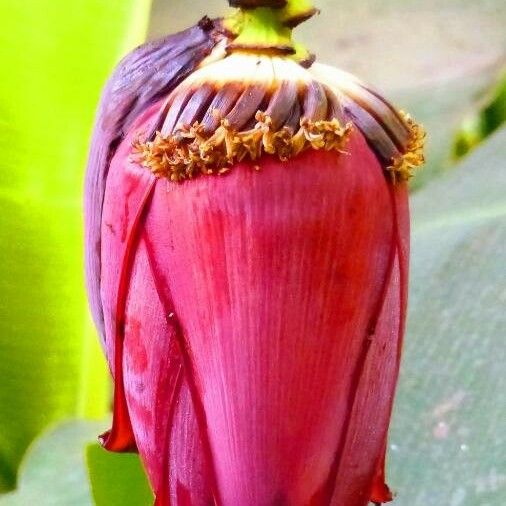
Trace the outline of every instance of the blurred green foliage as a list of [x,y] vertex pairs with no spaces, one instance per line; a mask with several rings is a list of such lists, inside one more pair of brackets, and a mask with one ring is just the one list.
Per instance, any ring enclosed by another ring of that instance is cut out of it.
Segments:
[[88,446],[86,451],[88,468],[91,484],[91,488],[95,505],[100,506],[123,505],[150,506],[153,502],[154,498],[138,456],[134,454],[118,454],[107,452],[96,443]]
[[456,159],[461,158],[474,148],[487,137],[502,126],[506,121],[506,69],[504,69],[501,76],[498,81],[484,96],[482,101],[484,105],[478,110],[465,119],[460,129],[456,134],[453,149],[453,154]]
[[76,422],[66,422],[50,429],[41,437],[35,441],[28,451],[21,466],[18,488],[15,492],[0,496],[0,506],[89,506],[93,504],[92,493],[89,483],[84,452],[87,445],[96,438],[96,434],[103,430],[103,423],[95,422],[78,421]]
[[0,265],[0,465],[0,491],[8,489],[15,484],[17,466],[30,441],[50,423],[68,416],[103,417],[108,409],[109,399],[108,375],[89,319],[83,284],[81,207],[83,174],[94,112],[101,88],[113,65],[121,55],[144,38],[150,5],[150,0],[82,0],[70,3],[63,0],[36,0],[28,2],[2,2],[0,41],[0,59],[3,68],[0,86],[0,242],[2,246],[2,261]]
[[414,195],[411,202],[413,227],[409,316],[402,369],[390,439],[390,478],[398,496],[395,506],[486,506],[503,506],[506,498],[506,433],[503,426],[506,419],[505,335],[506,323],[504,273],[504,255],[506,240],[506,128],[502,128],[478,147],[451,171],[430,183]]
[[153,496],[138,457],[134,454],[114,454],[106,452],[95,442],[97,434],[103,431],[111,420],[93,421],[67,421],[49,429],[30,446],[22,463],[18,487],[16,491],[0,496],[0,506],[93,506],[150,506],[153,502]]

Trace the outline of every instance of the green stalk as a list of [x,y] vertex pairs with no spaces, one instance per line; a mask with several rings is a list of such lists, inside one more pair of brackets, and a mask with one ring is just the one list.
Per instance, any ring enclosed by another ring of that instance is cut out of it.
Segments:
[[292,30],[281,23],[278,10],[262,7],[250,10],[240,10],[239,36],[234,40],[233,47],[244,49],[264,49],[279,50],[286,53],[295,53],[292,40]]
[[[313,6],[311,0],[288,0],[285,6],[281,8],[265,7],[248,8],[244,7],[234,12],[230,17],[225,20],[225,25],[232,33],[236,33],[237,37],[231,45],[231,49],[235,49],[278,52],[296,55],[299,60],[308,55],[308,51],[299,44],[295,43],[292,39],[292,28],[311,17],[318,12]],[[255,2],[248,2],[249,6]]]

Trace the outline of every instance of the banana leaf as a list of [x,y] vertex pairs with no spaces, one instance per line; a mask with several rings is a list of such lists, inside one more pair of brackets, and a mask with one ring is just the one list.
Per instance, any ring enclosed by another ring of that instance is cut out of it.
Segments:
[[391,483],[398,494],[396,506],[448,505],[453,506],[503,506],[506,496],[506,434],[503,427],[506,416],[506,382],[504,371],[506,360],[505,334],[506,324],[504,277],[504,254],[506,243],[506,128],[502,128],[470,154],[451,172],[423,188],[412,198],[413,232],[410,307],[402,370],[390,440]]
[[67,416],[102,417],[109,407],[109,388],[106,370],[88,314],[83,282],[81,193],[86,154],[95,109],[103,83],[120,56],[144,38],[151,0],[80,0],[70,3],[63,0],[35,0],[28,2],[1,2],[0,60],[3,68],[0,89],[0,244],[3,253],[0,268],[0,464],[0,492],[15,486],[17,466],[30,441],[48,424]]

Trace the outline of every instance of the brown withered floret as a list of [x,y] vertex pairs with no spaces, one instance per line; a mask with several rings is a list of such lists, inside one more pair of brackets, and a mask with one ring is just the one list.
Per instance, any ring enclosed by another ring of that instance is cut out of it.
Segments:
[[133,150],[135,160],[158,176],[163,176],[173,181],[179,181],[201,175],[222,174],[230,169],[234,163],[246,160],[256,161],[264,154],[279,156],[280,160],[285,161],[309,149],[330,151],[334,150],[343,152],[352,129],[351,123],[343,125],[336,119],[328,121],[312,121],[305,118],[301,118],[299,129],[295,132],[290,128],[285,126],[278,130],[272,129],[272,119],[260,110],[255,116],[256,124],[252,129],[236,132],[225,118],[213,134],[207,134],[200,123],[195,123],[190,127],[183,127],[175,133],[165,137],[158,131],[152,141],[143,141],[139,139],[134,143]]
[[386,168],[394,181],[399,180],[409,180],[414,174],[414,170],[425,163],[424,150],[426,133],[423,127],[415,122],[406,112],[400,110],[400,114],[409,130],[410,134],[406,150],[402,155],[394,158],[391,165]]

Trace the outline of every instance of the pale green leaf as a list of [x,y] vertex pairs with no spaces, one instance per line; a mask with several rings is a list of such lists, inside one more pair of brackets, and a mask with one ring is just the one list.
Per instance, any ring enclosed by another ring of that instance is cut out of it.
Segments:
[[506,385],[505,366],[506,294],[505,271],[506,228],[506,129],[503,128],[447,175],[426,187],[412,198],[413,232],[410,309],[404,359],[390,443],[391,476],[400,506],[446,505],[451,506],[503,506],[506,496]]
[[24,2],[1,2],[0,60],[3,66],[0,86],[0,240],[2,255],[0,270],[0,418],[0,490],[13,486],[18,463],[29,442],[43,427],[64,416],[104,416],[109,395],[106,370],[89,320],[83,285],[81,192],[84,167],[94,112],[102,85],[117,59],[130,48],[142,40],[146,26],[150,0],[81,0],[74,2],[59,0],[35,0]]
[[28,505],[47,506],[129,506],[150,506],[154,499],[138,456],[134,454],[113,454],[105,451],[96,443],[97,435],[105,430],[110,422],[66,421],[42,434],[30,447],[21,465],[18,490],[0,497],[0,506],[24,506]]
[[94,504],[86,469],[85,448],[92,441],[96,440],[97,434],[104,430],[104,424],[97,422],[71,421],[62,424],[50,430],[34,441],[21,464],[18,490],[0,497],[0,506],[25,506],[29,505],[46,506],[90,506]]

